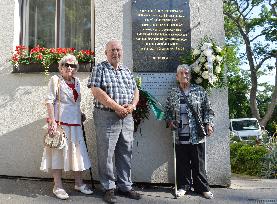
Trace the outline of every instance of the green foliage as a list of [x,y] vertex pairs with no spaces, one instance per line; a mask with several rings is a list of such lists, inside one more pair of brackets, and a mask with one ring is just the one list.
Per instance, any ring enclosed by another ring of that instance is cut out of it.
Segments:
[[238,50],[237,46],[229,44],[228,43],[225,47],[225,65],[227,65],[227,71],[228,76],[235,74],[233,75],[235,75],[240,73],[240,69],[239,64],[240,66],[240,60],[237,56]]
[[271,119],[268,124],[266,129],[268,130],[270,135],[273,135],[276,131],[277,133],[277,118],[276,120],[277,116],[277,109],[275,109],[273,115],[274,113],[274,119]]
[[134,129],[135,133],[137,131],[139,126],[144,120],[149,118],[150,112],[150,107],[148,102],[147,95],[145,92],[140,89],[139,90],[139,102],[137,103],[136,110],[133,111],[132,114],[134,121]]
[[[236,158],[237,158],[239,149],[243,146],[246,145],[242,142],[236,142],[230,145],[230,150],[231,164],[232,164],[234,163]],[[233,163],[232,161],[233,159]]]
[[[255,60],[259,59],[263,59],[267,55],[272,55],[274,50],[270,44],[272,42],[276,42],[277,38],[277,17],[273,14],[276,14],[267,1],[245,0],[224,0],[224,22],[225,34],[228,44],[232,44],[238,46],[245,46],[247,40],[249,40],[252,51],[251,54],[255,56]],[[263,36],[267,41],[261,40]],[[246,56],[244,54],[243,57],[245,59]]]
[[228,83],[228,88],[229,94],[228,98],[229,110],[229,114],[230,118],[240,118],[247,117],[251,115],[251,112],[249,104],[249,100],[246,95],[248,91],[248,86],[245,81],[240,75],[236,75],[229,78]]
[[251,146],[251,145],[240,142],[238,143],[234,143],[230,145],[231,164],[232,172],[242,174],[244,174],[256,176],[260,176],[262,171],[263,165],[262,161],[268,153],[269,152],[267,148],[263,146]]
[[[258,92],[257,98],[257,102],[258,108],[260,112],[261,117],[263,117],[266,113],[267,109],[272,98],[271,97],[269,93],[272,92],[273,88],[274,88],[273,86],[268,84],[269,83],[261,83],[260,86],[263,90]],[[275,132],[275,128],[274,125],[277,121],[277,103],[276,105],[271,118],[268,122],[265,129],[269,131],[271,135]]]
[[180,57],[179,59],[182,64],[186,64],[190,65],[194,63],[195,62],[195,58],[194,60],[192,53],[192,50],[190,50],[186,52],[181,56]]
[[240,63],[240,61],[238,57],[237,56],[237,47],[233,45],[227,45],[225,49],[225,54],[226,52],[225,59],[225,63],[227,68],[228,88],[228,95],[229,113],[229,117],[232,118],[238,118],[249,117],[251,114],[250,106],[249,104],[249,100],[246,95],[246,94],[249,90],[250,83],[247,79],[241,72],[239,67]]
[[265,37],[266,40],[271,41],[277,41],[277,22],[276,17],[277,19],[276,12],[276,2],[274,9],[272,6],[270,10],[265,6],[263,6],[262,10],[265,15],[267,15],[267,25],[262,32],[264,33]]
[[267,155],[264,157],[262,167],[261,176],[265,177],[266,178],[277,178],[277,148],[276,144],[271,144],[269,148],[270,149]]
[[[268,83],[263,85],[266,91],[261,92],[261,84],[257,84],[258,78],[265,75],[264,70],[269,70],[276,69],[276,65],[274,65],[274,61],[268,61],[271,59],[276,58],[276,48],[273,46],[276,44],[277,36],[277,26],[276,1],[266,0],[224,0],[224,24],[226,40],[227,45],[237,48],[229,51],[229,60],[226,59],[228,77],[230,116],[231,118],[244,117],[254,117],[263,119],[263,123],[268,124],[267,129],[271,128],[273,120],[277,122],[276,107],[272,116],[271,114],[272,109],[268,108],[277,103],[274,100],[273,89],[268,86]],[[237,71],[241,63],[246,63],[248,66],[248,72],[239,72]],[[250,102],[247,94],[251,88]],[[238,52],[242,47],[246,49],[241,53]],[[241,62],[237,62],[235,55],[239,57],[237,58]],[[250,75],[251,74],[252,79],[250,82]],[[258,106],[253,106],[257,103]]]

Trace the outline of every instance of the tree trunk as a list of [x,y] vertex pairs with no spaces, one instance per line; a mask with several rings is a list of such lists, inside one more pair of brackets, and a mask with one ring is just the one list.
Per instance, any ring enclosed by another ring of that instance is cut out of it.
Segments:
[[277,59],[276,57],[275,64],[275,85],[273,90],[272,95],[271,101],[268,107],[267,111],[265,115],[260,122],[260,123],[262,126],[266,126],[267,122],[269,121],[272,116],[273,113],[276,106],[277,100]]
[[250,105],[252,116],[256,118],[260,121],[261,120],[258,107],[256,98],[257,96],[257,71],[254,62],[253,58],[253,54],[250,43],[249,36],[245,34],[243,36],[246,46],[246,52],[249,65],[251,74],[251,80],[250,99]]

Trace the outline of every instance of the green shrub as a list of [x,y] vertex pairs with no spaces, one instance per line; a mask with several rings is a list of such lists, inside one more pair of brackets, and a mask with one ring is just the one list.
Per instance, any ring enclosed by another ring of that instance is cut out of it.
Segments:
[[236,142],[238,143],[234,143],[230,145],[230,148],[231,158],[234,157],[236,157],[239,149],[243,146],[245,145],[245,144],[241,142]]
[[236,143],[234,143],[230,145],[230,149],[231,163],[232,172],[242,174],[244,174],[256,176],[260,176],[262,171],[263,162],[263,158],[265,157],[268,152],[268,150],[263,146],[252,146],[248,144],[240,142]]
[[269,151],[268,153],[263,160],[262,169],[261,175],[266,178],[277,178],[277,145],[275,144],[270,144],[269,147]]

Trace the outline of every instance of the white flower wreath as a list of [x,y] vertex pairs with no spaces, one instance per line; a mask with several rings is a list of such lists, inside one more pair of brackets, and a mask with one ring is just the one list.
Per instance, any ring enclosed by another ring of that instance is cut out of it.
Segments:
[[187,64],[191,64],[192,68],[192,82],[200,85],[206,89],[215,88],[224,86],[224,77],[223,70],[224,66],[223,59],[224,55],[224,51],[221,47],[217,46],[214,41],[206,37],[202,41],[197,48],[191,50],[189,59],[187,56],[181,58],[181,62]]

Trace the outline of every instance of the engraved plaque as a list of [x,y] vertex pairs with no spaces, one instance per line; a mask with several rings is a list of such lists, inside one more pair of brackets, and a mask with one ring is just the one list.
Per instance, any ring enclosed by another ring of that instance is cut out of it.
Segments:
[[161,0],[157,1],[149,0],[132,0],[132,28],[134,72],[176,72],[176,69],[179,64],[179,56],[190,49],[190,25],[189,4],[187,0]]
[[172,87],[176,85],[176,73],[137,73],[136,75],[141,77],[142,79],[142,85],[141,89],[146,91],[152,95],[163,105],[165,105],[165,102],[169,91]]

